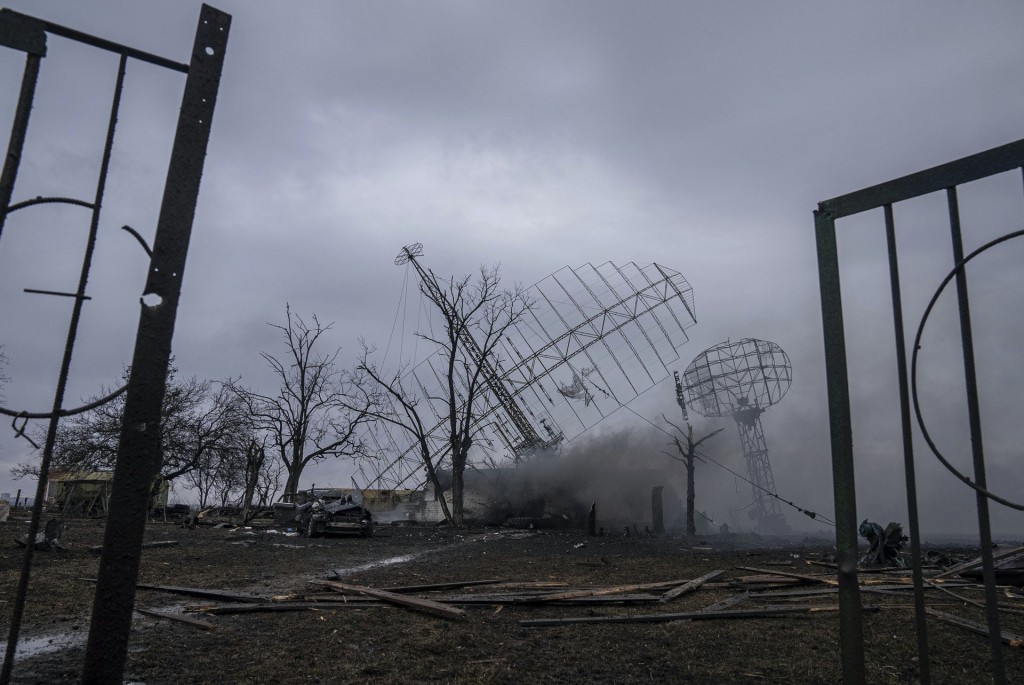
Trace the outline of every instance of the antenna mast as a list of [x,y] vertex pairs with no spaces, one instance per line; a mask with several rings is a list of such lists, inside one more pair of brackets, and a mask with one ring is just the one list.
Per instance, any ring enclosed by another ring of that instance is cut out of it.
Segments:
[[458,336],[474,361],[482,368],[487,386],[508,415],[519,434],[521,439],[510,447],[516,457],[544,445],[545,441],[536,432],[517,402],[507,390],[490,362],[485,356],[463,320],[440,288],[433,273],[423,268],[415,257],[422,256],[422,243],[405,246],[395,260],[396,265],[411,263],[416,270],[431,299],[441,308],[447,320],[458,322]]

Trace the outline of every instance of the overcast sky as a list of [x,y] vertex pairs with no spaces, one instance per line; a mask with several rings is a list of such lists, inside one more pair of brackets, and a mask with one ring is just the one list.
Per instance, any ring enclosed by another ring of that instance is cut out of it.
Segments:
[[[758,337],[781,344],[794,362],[793,390],[763,417],[779,492],[806,507],[831,514],[832,495],[813,213],[816,202],[1024,137],[1024,4],[1007,2],[393,2],[221,0],[233,20],[178,317],[173,351],[181,374],[216,379],[239,375],[252,386],[271,388],[259,351],[280,351],[278,335],[265,322],[282,320],[286,301],[300,314],[337,322],[330,339],[350,361],[360,335],[384,345],[391,333],[405,273],[391,262],[404,244],[423,242],[423,262],[439,274],[463,274],[500,261],[505,279],[530,284],[563,266],[612,261],[658,262],[683,273],[694,288],[698,322],[680,353],[679,372],[702,350],[727,338]],[[127,224],[152,238],[184,76],[130,61],[97,251],[66,404],[73,404],[116,382],[130,359],[146,262],[140,248],[117,227]],[[881,213],[840,223],[854,401],[860,515],[875,520],[906,520]],[[81,209],[53,206],[13,214],[0,240],[0,336],[10,359],[5,406],[41,411],[51,404],[71,304],[65,299],[26,294],[21,289],[74,290],[89,220]],[[92,199],[117,61],[112,55],[51,36],[14,200],[48,194]],[[1024,490],[1013,427],[1020,424],[1021,248],[1012,244],[986,262],[973,282],[986,434],[996,490],[1011,497]],[[199,2],[84,1],[4,2],[4,6],[187,63]],[[929,295],[951,264],[940,196],[898,207],[908,329],[914,329]],[[927,409],[958,464],[968,470],[955,320],[948,306],[937,313],[925,387],[934,402]],[[967,250],[1021,225],[1024,209],[1020,174],[1008,174],[963,190]],[[921,449],[918,458],[926,530],[974,529],[974,497]],[[24,58],[0,48],[0,131],[9,131]],[[8,467],[27,458],[26,445],[6,428],[0,434],[0,492],[35,486],[10,480]],[[650,418],[678,412],[667,382],[639,399],[636,410]],[[304,481],[348,483],[337,464],[312,468]],[[742,471],[735,429],[726,425],[720,452]],[[996,506],[996,529],[1017,532],[1024,516]],[[600,430],[646,429],[637,417],[622,412]],[[721,513],[749,503],[749,490],[716,499]]]

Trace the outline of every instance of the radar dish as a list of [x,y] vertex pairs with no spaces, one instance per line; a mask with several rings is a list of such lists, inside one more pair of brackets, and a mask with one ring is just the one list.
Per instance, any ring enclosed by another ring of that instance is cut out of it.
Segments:
[[791,386],[792,372],[789,359],[781,347],[772,342],[751,338],[745,338],[735,342],[727,341],[708,348],[694,359],[684,373],[685,394],[692,408],[705,417],[732,417],[736,423],[747,467],[747,480],[751,483],[753,499],[748,515],[755,521],[755,532],[766,534],[784,534],[790,531],[776,499],[774,478],[768,456],[768,449],[760,419],[764,410],[781,400]]
[[792,379],[791,361],[780,346],[772,342],[751,338],[745,338],[735,342],[727,341],[708,348],[694,359],[686,369],[683,382],[688,403],[695,411],[706,417],[733,417],[738,410],[750,407],[763,410],[780,401],[790,387]]
[[423,247],[422,243],[415,243],[404,247],[394,261],[394,265],[403,265],[418,256],[422,256],[423,252]]

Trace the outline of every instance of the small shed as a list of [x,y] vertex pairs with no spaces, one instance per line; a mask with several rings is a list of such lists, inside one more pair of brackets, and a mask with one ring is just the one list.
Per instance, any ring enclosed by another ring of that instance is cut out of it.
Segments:
[[[104,517],[108,510],[113,475],[113,471],[96,471],[94,472],[62,472],[51,475],[47,485],[47,510],[68,517]],[[161,481],[159,489],[151,503],[151,507],[166,507],[168,499],[168,481]]]

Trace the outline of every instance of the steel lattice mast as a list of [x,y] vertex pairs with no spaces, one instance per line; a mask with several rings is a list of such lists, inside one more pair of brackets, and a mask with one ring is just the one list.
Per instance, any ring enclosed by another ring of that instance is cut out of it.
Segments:
[[756,521],[755,530],[766,533],[786,533],[789,529],[777,500],[772,496],[777,492],[760,417],[767,408],[781,400],[791,385],[792,371],[788,356],[776,343],[745,337],[734,343],[728,341],[708,348],[694,359],[684,373],[685,390],[691,407],[705,417],[732,417],[736,422],[753,499],[749,516]]
[[747,476],[752,485],[753,503],[751,509],[751,517],[760,523],[767,532],[784,532],[774,522],[780,521],[784,523],[783,514],[777,500],[767,493],[776,493],[775,483],[769,459],[769,454],[760,418],[764,410],[758,406],[741,406],[733,414],[739,434],[747,471]]
[[499,406],[507,413],[519,434],[517,443],[513,448],[518,455],[537,448],[544,443],[524,414],[517,401],[508,392],[489,360],[487,359],[467,326],[439,286],[433,272],[422,267],[416,257],[422,255],[422,243],[405,246],[395,261],[396,266],[410,262],[419,275],[422,285],[428,290],[430,299],[441,308],[447,320],[459,322],[458,336],[474,362],[482,367],[486,384],[495,397]]

